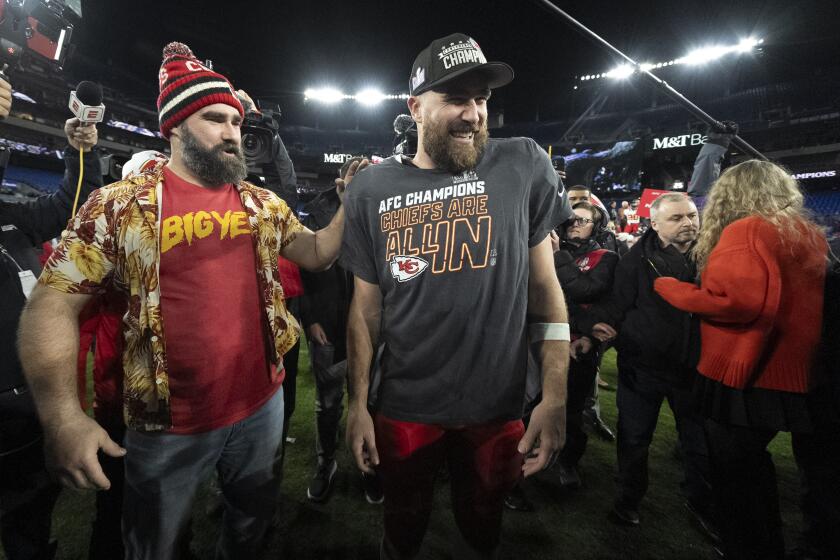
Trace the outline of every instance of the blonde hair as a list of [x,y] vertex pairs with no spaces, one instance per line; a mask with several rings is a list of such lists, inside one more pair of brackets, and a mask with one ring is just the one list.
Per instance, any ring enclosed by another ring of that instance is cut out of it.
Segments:
[[783,167],[767,161],[749,160],[727,169],[712,186],[705,203],[702,215],[702,225],[697,244],[693,250],[693,256],[701,270],[706,266],[710,254],[718,242],[724,229],[734,221],[750,216],[760,216],[778,228],[784,244],[791,245],[805,235],[808,243],[816,249],[820,235],[819,227],[811,221],[803,205],[804,198],[795,179]]

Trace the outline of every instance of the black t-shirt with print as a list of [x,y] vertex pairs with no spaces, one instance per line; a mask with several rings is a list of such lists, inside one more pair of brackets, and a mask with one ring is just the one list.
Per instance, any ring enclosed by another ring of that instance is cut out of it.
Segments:
[[380,341],[386,345],[379,365],[382,377],[377,400],[378,411],[391,419],[426,423],[467,424],[521,417],[527,360],[526,320],[530,249],[542,241],[555,226],[573,216],[564,191],[546,153],[532,139],[490,139],[475,170],[456,176],[441,170],[426,170],[402,163],[396,156],[363,170],[354,180],[344,201],[347,219],[340,264],[364,281],[378,285],[384,297]]

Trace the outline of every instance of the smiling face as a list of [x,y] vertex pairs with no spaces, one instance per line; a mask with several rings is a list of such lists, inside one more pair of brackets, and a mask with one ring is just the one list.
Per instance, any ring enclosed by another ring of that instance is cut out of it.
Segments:
[[474,73],[447,84],[445,91],[429,91],[408,100],[413,119],[418,123],[418,154],[426,154],[437,168],[444,169],[455,174],[474,168],[483,151],[488,139],[487,120],[487,102],[490,96],[490,91],[484,78]]
[[226,104],[214,104],[203,108],[193,114],[172,130],[172,145],[173,153],[178,152],[185,166],[198,178],[210,185],[218,185],[237,182],[245,178],[247,174],[247,166],[241,148],[240,126],[242,120],[237,110]]

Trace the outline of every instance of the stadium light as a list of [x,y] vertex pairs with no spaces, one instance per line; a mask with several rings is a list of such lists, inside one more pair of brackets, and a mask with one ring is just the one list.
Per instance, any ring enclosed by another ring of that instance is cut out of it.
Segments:
[[334,104],[346,100],[353,100],[362,105],[370,106],[374,106],[386,100],[404,100],[409,98],[409,95],[405,93],[395,94],[385,94],[378,90],[370,88],[362,90],[354,95],[346,94],[336,89],[327,87],[325,88],[309,88],[305,90],[304,95],[305,101],[314,101],[327,104]]
[[728,47],[724,46],[712,46],[698,49],[691,51],[684,57],[678,60],[680,63],[690,65],[701,65],[718,59],[729,53],[734,51],[740,47],[736,46],[732,46]]
[[[683,57],[665,62],[647,62],[639,64],[638,68],[642,71],[648,71],[676,65],[699,66],[719,59],[730,54],[745,54],[751,52],[765,41],[751,36],[741,40],[736,44],[727,46],[717,45],[695,49]],[[587,81],[603,78],[626,79],[637,70],[629,64],[623,64],[609,71],[598,74],[588,74],[581,76],[578,80]]]
[[321,102],[327,104],[332,104],[337,103],[349,97],[336,89],[325,87],[327,88],[312,89],[314,88],[307,89],[304,94],[306,100],[311,100]]
[[608,77],[620,80],[625,79],[632,75],[635,71],[634,67],[628,64],[623,64],[605,73]]
[[763,42],[763,39],[757,39],[750,37],[740,41],[737,47],[737,52],[742,53],[747,53],[757,46]]
[[368,106],[375,106],[382,102],[387,97],[381,92],[374,89],[366,89],[357,93],[353,96],[358,103]]

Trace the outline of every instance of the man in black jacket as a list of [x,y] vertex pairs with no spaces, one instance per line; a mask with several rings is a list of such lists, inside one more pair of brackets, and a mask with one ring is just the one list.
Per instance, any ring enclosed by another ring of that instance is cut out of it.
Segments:
[[[338,442],[338,430],[343,411],[344,386],[347,373],[346,337],[347,321],[353,289],[353,276],[336,262],[330,269],[316,273],[301,270],[304,291],[300,306],[302,325],[306,331],[309,348],[310,361],[316,385],[316,443],[317,465],[316,471],[307,489],[307,497],[314,502],[323,502],[328,499],[337,468],[335,458]],[[303,208],[301,215],[303,223],[314,231],[327,226],[340,205],[335,189],[328,189],[320,194]],[[363,483],[366,500],[373,505],[384,501],[378,475],[363,474]],[[362,164],[363,158],[357,157],[349,160],[341,167],[336,185],[342,187],[352,164]]]
[[696,207],[684,194],[671,193],[660,196],[651,206],[651,227],[621,260],[617,268],[611,296],[603,305],[595,306],[580,328],[603,341],[617,337],[619,379],[617,401],[619,413],[618,434],[619,495],[615,502],[614,517],[621,522],[637,526],[639,522],[639,506],[648,486],[647,457],[662,402],[666,398],[674,413],[684,458],[685,479],[682,485],[689,509],[707,528],[706,515],[709,507],[708,460],[702,424],[690,407],[690,386],[699,354],[699,332],[690,315],[670,306],[653,291],[653,282],[658,276],[672,276],[684,281],[694,281],[696,268],[689,254],[698,233],[699,219]]
[[[311,272],[300,270],[305,292],[300,301],[302,325],[306,331],[311,365],[316,387],[316,440],[317,468],[307,490],[307,497],[314,502],[322,502],[328,499],[337,467],[335,457],[338,441],[339,425],[343,411],[344,386],[346,377],[346,328],[353,283],[352,275],[337,264],[322,272]],[[308,203],[301,213],[303,224],[315,231],[327,226],[341,204],[335,189],[330,188]],[[339,176],[344,177],[351,163],[362,158],[354,158],[343,165]]]
[[38,255],[43,242],[58,236],[67,224],[76,193],[79,165],[79,149],[84,147],[84,178],[78,204],[82,205],[92,191],[102,186],[102,172],[97,150],[93,146],[98,142],[95,126],[80,126],[78,119],[69,119],[65,125],[65,132],[70,146],[64,152],[66,171],[59,190],[30,202],[16,203],[0,201],[0,357],[0,483],[0,536],[8,560],[52,558],[56,543],[49,543],[51,515],[60,487],[51,482],[45,469],[41,441],[41,429],[33,402],[25,382],[16,347],[18,321],[28,295],[41,271]]

